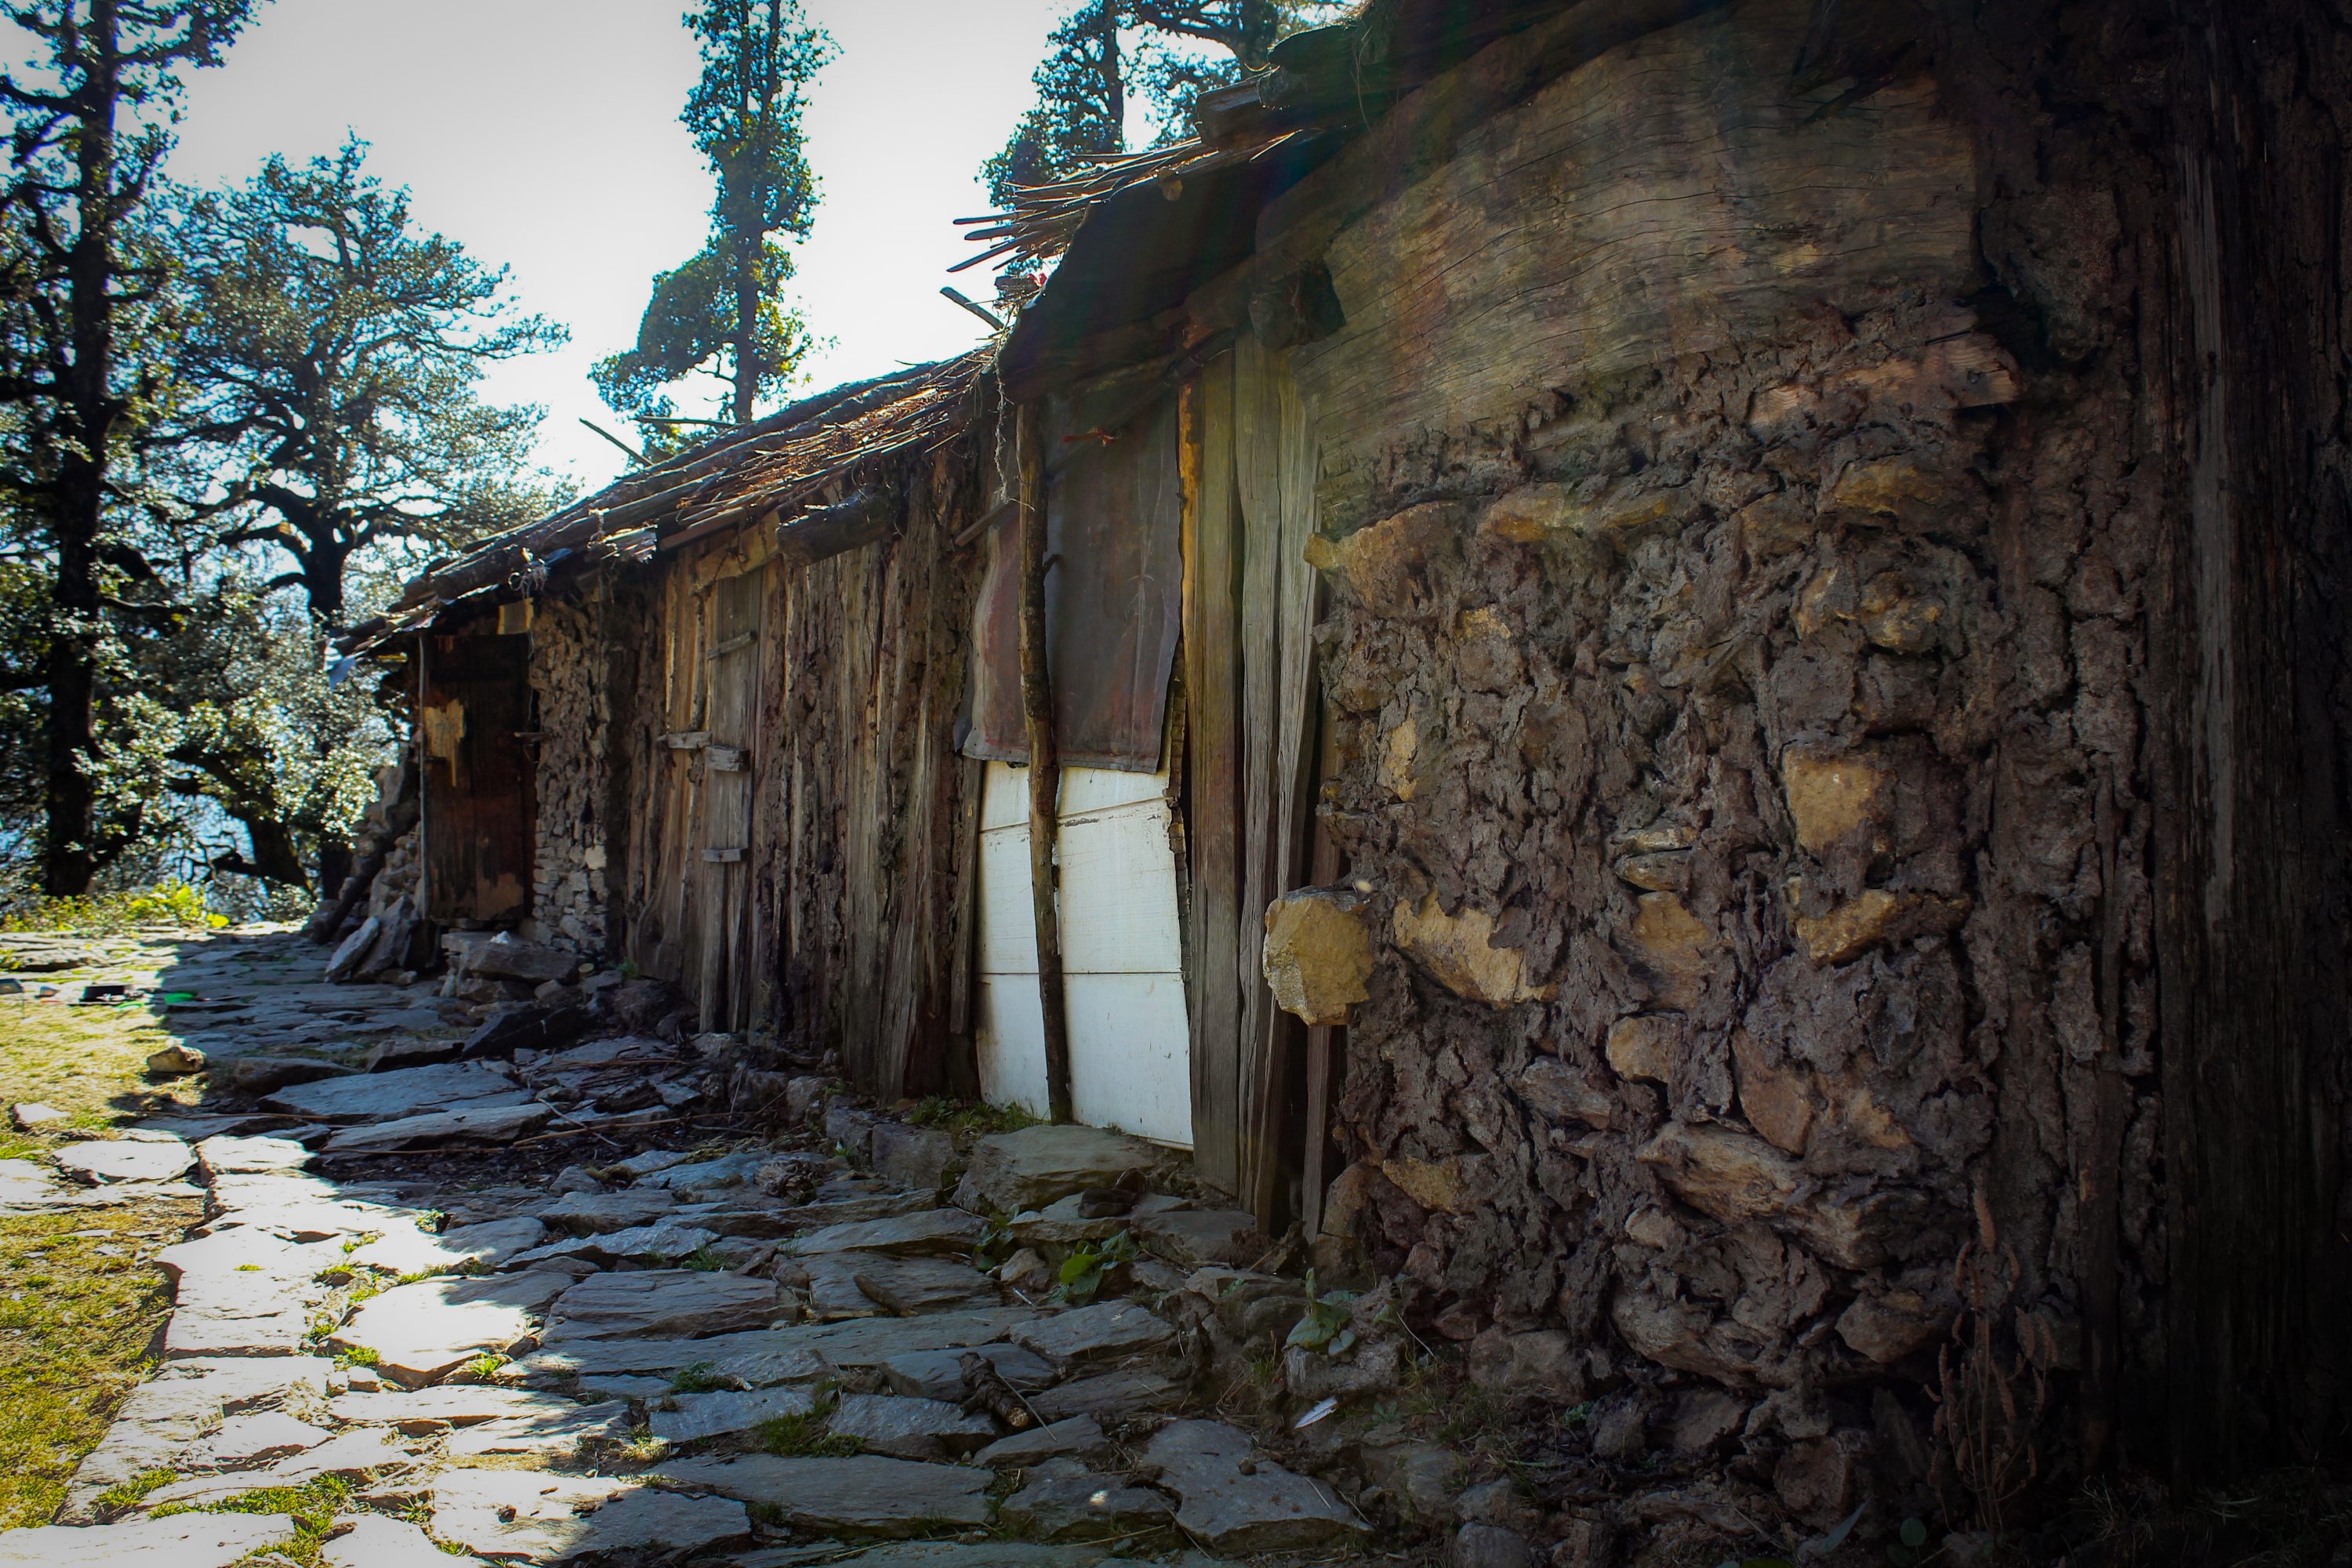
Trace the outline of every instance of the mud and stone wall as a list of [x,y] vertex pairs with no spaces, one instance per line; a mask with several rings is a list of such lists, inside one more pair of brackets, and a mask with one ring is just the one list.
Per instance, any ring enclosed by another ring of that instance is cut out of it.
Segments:
[[537,735],[536,822],[531,911],[520,931],[526,939],[591,955],[604,955],[606,945],[608,742],[613,720],[609,676],[612,632],[607,599],[601,584],[592,584],[570,595],[541,600],[533,626],[530,673]]
[[[1376,137],[1271,218],[1305,223],[1360,198],[1325,251],[1348,327],[1297,356],[1323,426],[1329,605],[1320,634],[1338,763],[1322,810],[1369,901],[1377,962],[1348,1030],[1328,1225],[1409,1286],[1411,1315],[1459,1342],[1498,1387],[1630,1409],[1638,1447],[1731,1456],[1802,1516],[1832,1521],[1871,1479],[1924,1479],[1939,1354],[1982,1313],[2024,1394],[2080,1385],[2086,1332],[2130,1367],[2161,1363],[2165,1271],[2154,1007],[2146,608],[2162,496],[2100,313],[2113,205],[2020,203],[1985,223],[2016,267],[1979,253],[1977,149],[1922,78],[1888,79],[1857,126],[1790,89],[1809,6],[1758,4],[1680,26],[1589,63],[1479,132],[1449,165],[1401,193],[1382,184]],[[1713,242],[1728,212],[1746,236],[1735,255]]]

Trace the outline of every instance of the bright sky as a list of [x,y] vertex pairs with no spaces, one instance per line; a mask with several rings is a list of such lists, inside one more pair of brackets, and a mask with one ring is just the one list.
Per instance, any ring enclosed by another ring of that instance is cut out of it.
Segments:
[[[372,142],[371,168],[388,184],[412,186],[415,216],[488,262],[509,265],[524,306],[572,328],[568,348],[498,368],[487,390],[493,400],[546,405],[541,460],[589,484],[601,484],[625,465],[620,454],[576,422],[584,416],[630,437],[635,431],[604,406],[585,375],[593,361],[632,343],[653,276],[689,258],[703,241],[711,181],[676,117],[698,68],[677,0],[270,0],[223,67],[193,79],[173,174],[200,183],[247,178],[270,151],[298,161],[335,150],[348,128]],[[948,278],[944,268],[971,251],[950,220],[988,210],[975,172],[1024,110],[1057,0],[803,0],[809,15],[833,33],[842,55],[818,79],[808,118],[809,157],[824,185],[812,240],[800,249],[796,294],[815,334],[836,341],[805,366],[811,386],[824,386],[965,350],[986,330],[937,291],[943,282],[986,299],[987,268]]]

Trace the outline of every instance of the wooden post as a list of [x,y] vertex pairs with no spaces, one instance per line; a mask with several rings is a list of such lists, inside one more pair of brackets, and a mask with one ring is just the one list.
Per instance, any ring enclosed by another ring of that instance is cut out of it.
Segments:
[[1029,759],[1029,843],[1037,967],[1050,1118],[1056,1124],[1072,1121],[1072,1100],[1057,898],[1058,787],[1061,774],[1055,747],[1053,691],[1048,666],[1045,586],[1047,519],[1041,420],[1036,404],[1018,407],[1015,428],[1020,467],[1021,680]]

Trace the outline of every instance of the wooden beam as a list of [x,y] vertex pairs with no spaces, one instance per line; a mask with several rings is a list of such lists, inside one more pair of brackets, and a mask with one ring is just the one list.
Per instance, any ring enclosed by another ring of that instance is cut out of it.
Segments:
[[1029,835],[1034,919],[1050,1118],[1058,1124],[1072,1120],[1072,1095],[1057,899],[1058,784],[1060,781],[1049,667],[1045,589],[1047,518],[1041,407],[1028,403],[1018,408],[1016,426],[1020,468],[1021,680],[1029,757],[1030,788]]
[[775,558],[790,564],[807,565],[881,540],[898,525],[900,516],[898,499],[887,486],[869,484],[837,504],[814,509],[784,522],[775,531]]

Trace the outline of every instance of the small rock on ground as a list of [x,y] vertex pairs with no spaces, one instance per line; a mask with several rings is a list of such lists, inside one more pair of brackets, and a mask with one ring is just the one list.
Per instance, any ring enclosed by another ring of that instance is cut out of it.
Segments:
[[975,1213],[1018,1212],[1039,1208],[1066,1194],[1114,1184],[1124,1175],[1151,1172],[1165,1163],[1169,1156],[1141,1141],[1100,1129],[1066,1124],[1037,1126],[984,1138],[975,1144],[969,1167],[956,1192],[957,1205]]

